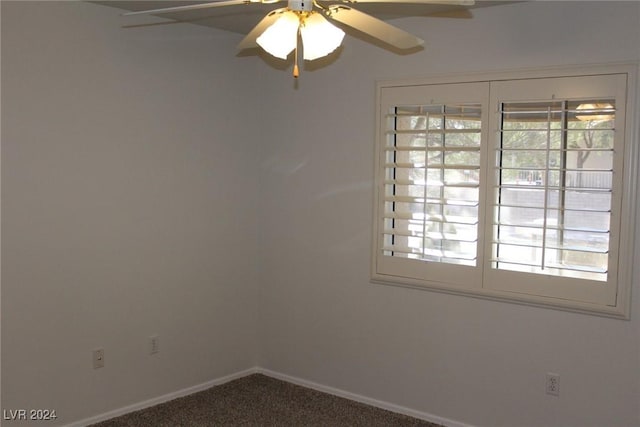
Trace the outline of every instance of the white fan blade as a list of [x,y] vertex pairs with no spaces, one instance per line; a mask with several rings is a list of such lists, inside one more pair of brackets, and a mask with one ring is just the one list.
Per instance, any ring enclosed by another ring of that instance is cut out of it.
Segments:
[[279,18],[281,14],[287,10],[287,8],[283,8],[274,10],[267,14],[247,35],[238,45],[237,48],[240,50],[259,47],[256,41],[259,36]]
[[248,4],[252,1],[248,0],[226,0],[222,1],[196,4],[181,6],[163,8],[148,10],[128,12],[122,14],[123,16],[127,16],[147,14],[158,14],[176,12],[180,12],[184,11],[201,9],[237,5]]
[[475,4],[475,0],[400,0],[402,1],[396,0],[352,0],[348,3],[392,3],[415,4],[435,4],[461,6],[471,6]]
[[420,46],[424,44],[423,40],[385,22],[366,14],[342,5],[331,7],[329,17],[334,20],[344,24],[400,49],[408,49]]

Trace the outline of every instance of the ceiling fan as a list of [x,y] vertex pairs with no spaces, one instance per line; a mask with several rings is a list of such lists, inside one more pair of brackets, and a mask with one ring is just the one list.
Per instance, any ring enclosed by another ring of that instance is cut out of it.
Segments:
[[[310,61],[328,55],[340,46],[344,37],[344,31],[329,22],[333,21],[350,27],[401,50],[407,50],[421,46],[425,41],[413,35],[372,16],[354,9],[351,5],[359,3],[395,3],[456,5],[469,6],[474,4],[476,0],[330,0],[326,1],[312,0],[288,0],[287,7],[276,9],[268,13],[247,35],[238,45],[239,50],[260,47],[275,57],[285,59],[295,50],[293,75],[297,78],[299,74],[298,65],[298,41],[302,41],[303,59]],[[123,13],[127,16],[145,14],[159,14],[228,6],[277,3],[285,0],[223,0],[219,1]]]

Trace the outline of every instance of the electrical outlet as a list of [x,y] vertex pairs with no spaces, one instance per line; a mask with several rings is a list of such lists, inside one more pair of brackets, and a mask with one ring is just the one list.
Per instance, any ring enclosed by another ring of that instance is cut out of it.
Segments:
[[96,349],[92,351],[93,359],[93,369],[97,369],[105,367],[104,366],[104,349],[99,348],[101,349]]
[[159,337],[158,335],[154,335],[150,337],[149,338],[149,354],[153,355],[159,352]]
[[546,393],[550,395],[559,396],[560,386],[559,381],[560,379],[560,375],[555,373],[546,373]]

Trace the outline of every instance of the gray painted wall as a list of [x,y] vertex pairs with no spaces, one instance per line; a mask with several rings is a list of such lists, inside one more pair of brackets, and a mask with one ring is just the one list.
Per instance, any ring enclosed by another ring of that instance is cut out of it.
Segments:
[[[59,418],[52,425],[68,423],[208,381],[255,366],[258,279],[256,263],[259,119],[260,77],[250,58],[236,59],[234,46],[241,36],[187,24],[121,28],[126,22],[117,9],[80,2],[2,2],[2,409],[55,408]],[[92,370],[91,350],[104,347],[106,367]],[[159,334],[161,352],[148,356],[148,336]],[[136,23],[160,21],[142,18]]]

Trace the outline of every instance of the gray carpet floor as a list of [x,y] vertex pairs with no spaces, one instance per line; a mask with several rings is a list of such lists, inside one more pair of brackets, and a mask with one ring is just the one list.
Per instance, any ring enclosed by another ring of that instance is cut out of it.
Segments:
[[431,423],[285,382],[259,374],[255,374],[181,398],[93,425],[95,427],[148,427],[255,426],[360,426],[364,427],[407,426],[442,427]]

